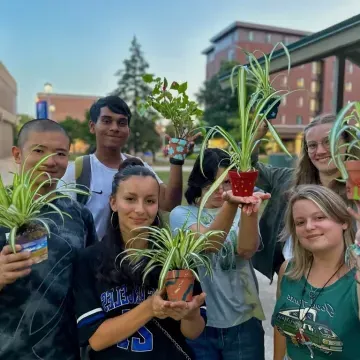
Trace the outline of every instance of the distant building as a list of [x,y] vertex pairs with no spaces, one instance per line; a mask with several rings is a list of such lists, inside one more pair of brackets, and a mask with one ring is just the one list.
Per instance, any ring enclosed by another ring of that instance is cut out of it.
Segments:
[[71,94],[59,94],[53,93],[41,92],[37,94],[37,101],[47,101],[49,106],[48,107],[49,111],[48,117],[53,120],[60,122],[66,119],[66,117],[77,119],[81,122],[85,120],[85,115],[86,111],[90,109],[91,105],[100,97],[98,96],[75,95]]
[[17,123],[16,109],[17,107],[16,103],[17,99],[17,85],[15,79],[11,75],[1,61],[0,63],[0,158],[3,158],[11,156],[11,150],[13,143],[15,127]]
[[[284,140],[291,151],[299,152],[301,141],[301,133],[304,127],[317,115],[321,113],[330,113],[332,108],[332,94],[334,82],[334,66],[335,58],[331,57],[322,62],[313,62],[291,69],[290,76],[281,76],[273,83],[277,89],[287,89],[291,90],[304,89],[289,95],[281,104],[277,118],[273,122]],[[207,56],[206,73],[206,80],[217,74],[223,61],[236,61],[244,65],[248,62],[246,56],[240,48],[253,52],[258,49],[267,55],[276,43],[282,42],[286,45],[293,43],[310,34],[309,32],[242,22],[235,22],[209,40],[213,43],[201,53]],[[360,89],[360,68],[347,60],[346,67],[344,90],[344,102],[357,100]],[[276,145],[272,148],[276,152]]]

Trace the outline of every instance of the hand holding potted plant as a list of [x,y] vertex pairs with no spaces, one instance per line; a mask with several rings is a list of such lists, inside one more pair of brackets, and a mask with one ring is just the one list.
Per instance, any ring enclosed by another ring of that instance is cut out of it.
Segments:
[[360,102],[350,102],[340,111],[330,133],[330,148],[332,159],[339,170],[341,174],[343,181],[346,181],[347,198],[351,200],[360,200],[360,162],[359,158],[360,144]]
[[[64,194],[60,194],[55,190],[48,192],[43,195],[41,190],[51,184],[55,180],[48,176],[40,185],[36,185],[37,181],[47,173],[37,171],[49,157],[55,155],[52,154],[45,157],[36,164],[35,167],[26,172],[22,168],[20,174],[14,174],[12,186],[6,188],[0,175],[0,226],[10,229],[9,235],[7,240],[13,252],[16,253],[16,244],[21,245],[22,251],[26,250],[31,252],[31,256],[36,264],[48,259],[48,250],[47,235],[51,235],[46,214],[57,213],[64,221],[64,215],[71,216],[63,212],[55,205],[52,202],[57,199],[63,198],[68,196]],[[83,194],[87,194],[85,191],[77,189],[67,189],[63,191],[70,191]],[[40,211],[43,207],[47,207],[49,211],[40,215]]]
[[171,121],[175,131],[175,137],[169,139],[169,149],[170,163],[182,165],[189,150],[189,143],[201,134],[194,134],[195,126],[195,118],[201,116],[203,112],[198,107],[198,103],[191,101],[186,93],[187,87],[187,82],[180,84],[174,81],[169,88],[167,78],[162,79],[160,77],[154,78],[152,74],[147,74],[142,77],[146,83],[154,83],[153,90],[144,103],[139,106],[139,110],[140,114],[144,114],[147,109],[151,107],[161,114],[164,118]]
[[143,234],[137,236],[134,240],[139,239],[146,240],[149,244],[148,248],[139,249],[131,248],[124,250],[121,262],[128,261],[136,267],[141,265],[143,260],[147,258],[147,263],[143,270],[143,280],[157,267],[161,267],[161,271],[158,283],[158,289],[162,290],[165,286],[167,295],[168,301],[192,301],[192,296],[195,277],[199,282],[199,278],[196,272],[197,266],[204,266],[208,275],[212,274],[210,259],[206,254],[214,248],[214,238],[224,235],[222,231],[210,231],[204,234],[199,233],[183,229],[178,229],[174,235],[169,228],[144,227],[139,229],[145,230],[146,238]]

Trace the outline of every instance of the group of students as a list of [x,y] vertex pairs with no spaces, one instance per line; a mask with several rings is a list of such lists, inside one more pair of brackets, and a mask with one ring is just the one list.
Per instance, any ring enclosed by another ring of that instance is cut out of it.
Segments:
[[[9,360],[137,359],[264,360],[264,331],[261,323],[265,319],[254,268],[272,280],[274,273],[278,273],[277,300],[272,319],[274,330],[274,360],[333,359],[355,359],[357,355],[356,342],[360,335],[359,310],[359,286],[355,280],[357,268],[356,257],[350,263],[345,261],[346,248],[355,242],[356,221],[360,221],[360,217],[354,210],[357,206],[346,199],[345,185],[337,181],[340,173],[330,161],[328,134],[336,117],[328,115],[316,118],[305,128],[303,146],[297,167],[293,169],[271,167],[258,161],[255,153],[252,165],[260,171],[257,186],[260,190],[247,197],[234,197],[227,177],[209,199],[200,217],[201,226],[197,228],[198,210],[202,197],[230,163],[227,153],[219,149],[206,149],[202,166],[198,157],[189,176],[185,195],[188,205],[182,206],[182,164],[170,158],[169,184],[164,184],[149,165],[137,158],[121,153],[130,133],[131,112],[125,102],[116,96],[108,96],[97,101],[90,109],[90,131],[96,135],[96,151],[88,157],[90,169],[89,195],[82,204],[70,197],[54,200],[55,206],[71,215],[62,222],[58,214],[47,215],[51,232],[48,243],[49,259],[35,265],[28,252],[12,252],[6,242],[9,229],[0,228],[0,357]],[[208,277],[203,268],[198,268],[200,283],[195,283],[193,301],[168,302],[163,290],[157,288],[160,269],[155,269],[143,282],[142,273],[146,260],[134,267],[122,259],[122,250],[149,246],[143,226],[164,226],[160,214],[162,210],[170,212],[169,223],[173,232],[183,227],[197,231],[222,230],[225,234],[207,255],[211,261],[214,276]],[[76,164],[68,164],[70,139],[60,124],[49,120],[33,120],[24,125],[19,132],[17,146],[13,147],[14,160],[28,170],[47,154],[55,154],[46,161],[41,169],[56,180],[43,189],[44,193],[70,186],[77,181]],[[259,220],[259,209],[265,200],[267,205]],[[258,133],[259,139],[267,132],[263,126]]]

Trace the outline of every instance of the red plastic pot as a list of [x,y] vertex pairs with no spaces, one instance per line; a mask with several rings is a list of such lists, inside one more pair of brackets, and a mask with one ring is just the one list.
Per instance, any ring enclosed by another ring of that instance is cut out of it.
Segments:
[[229,171],[229,176],[231,183],[232,187],[232,191],[235,196],[239,196],[243,197],[252,195],[254,190],[256,181],[258,176],[258,171],[238,172],[236,170],[233,170]]
[[345,162],[345,166],[349,177],[346,184],[347,197],[351,200],[360,200],[360,160],[351,160]]
[[168,272],[166,277],[165,284],[167,295],[168,301],[186,301],[188,302],[192,300],[193,291],[194,283],[195,278],[193,274],[190,270],[173,270]]

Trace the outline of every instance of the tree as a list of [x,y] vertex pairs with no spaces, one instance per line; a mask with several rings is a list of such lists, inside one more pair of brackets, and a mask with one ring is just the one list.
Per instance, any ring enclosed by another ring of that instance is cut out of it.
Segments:
[[17,133],[18,133],[22,126],[29,121],[33,120],[33,117],[30,116],[26,114],[19,114],[17,115],[19,122],[18,120],[17,129],[16,127]]
[[117,83],[118,87],[111,93],[118,96],[128,103],[132,113],[130,125],[131,133],[125,150],[131,150],[135,152],[151,150],[154,154],[158,150],[161,144],[161,140],[159,135],[155,129],[155,122],[158,117],[154,112],[148,111],[145,116],[140,116],[137,110],[137,104],[139,99],[145,99],[151,91],[150,87],[144,82],[142,76],[146,74],[149,65],[144,58],[140,45],[135,36],[131,42],[130,53],[130,57],[124,60],[124,69],[118,70],[115,75],[120,78]]

